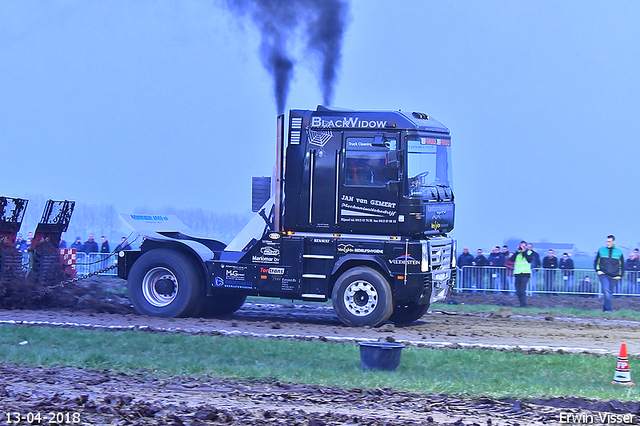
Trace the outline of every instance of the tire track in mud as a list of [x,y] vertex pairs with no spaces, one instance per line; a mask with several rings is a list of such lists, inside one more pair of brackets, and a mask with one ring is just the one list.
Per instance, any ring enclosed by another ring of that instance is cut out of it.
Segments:
[[[573,419],[621,419],[607,416],[633,415],[632,423],[638,423],[639,407],[635,402],[601,401],[580,398],[555,398],[543,400],[497,400],[489,398],[469,399],[396,391],[392,389],[349,389],[282,383],[274,381],[242,382],[202,378],[155,378],[147,370],[137,375],[67,368],[34,368],[0,364],[0,409],[18,412],[60,412],[80,415],[81,424],[154,425],[340,425],[344,424],[361,425],[528,425],[557,424],[571,415]],[[530,316],[515,315],[508,307],[491,314],[432,311],[412,325],[399,328],[390,323],[377,328],[352,328],[342,325],[329,306],[249,303],[228,319],[196,318],[156,318],[129,314],[125,315],[73,310],[0,310],[0,323],[123,330],[129,329],[149,332],[236,335],[333,341],[385,340],[426,347],[484,347],[532,352],[590,350],[594,353],[617,353],[621,338],[630,338],[640,331],[639,322],[588,318],[554,318],[548,315]],[[629,344],[630,353],[638,350]]]
[[18,310],[0,310],[0,324],[50,326],[113,330],[131,330],[151,332],[198,334],[344,342],[379,341],[392,341],[415,347],[438,348],[473,348],[516,351],[531,353],[557,352],[561,353],[618,354],[620,342],[628,342],[629,354],[638,356],[637,336],[640,331],[640,322],[632,321],[583,318],[554,318],[547,316],[530,316],[516,315],[506,307],[494,313],[462,313],[433,310],[416,323],[406,326],[395,326],[389,323],[377,328],[353,328],[342,325],[330,307],[286,304],[248,303],[228,319],[202,318],[158,318],[132,314],[128,315],[69,311],[41,310],[36,311]]
[[240,382],[207,378],[154,378],[145,373],[137,374],[112,373],[108,371],[91,371],[68,367],[50,368],[0,365],[0,376],[4,378],[0,388],[0,405],[5,411],[21,413],[61,413],[84,425],[234,425],[384,425],[531,425],[556,424],[568,415],[604,418],[608,415],[626,415],[631,424],[637,422],[640,404],[615,401],[600,401],[577,398],[556,398],[545,400],[498,400],[490,398],[468,399],[382,389],[352,389],[283,383],[275,381]]

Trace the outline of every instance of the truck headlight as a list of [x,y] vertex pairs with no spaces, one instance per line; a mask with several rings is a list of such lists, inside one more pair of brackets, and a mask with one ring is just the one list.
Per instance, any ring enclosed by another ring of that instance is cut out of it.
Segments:
[[430,250],[428,241],[421,241],[422,249],[421,271],[424,272],[428,272],[429,270]]

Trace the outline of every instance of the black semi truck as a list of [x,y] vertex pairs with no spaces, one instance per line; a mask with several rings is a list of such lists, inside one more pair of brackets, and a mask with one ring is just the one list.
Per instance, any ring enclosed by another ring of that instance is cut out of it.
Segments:
[[197,237],[175,216],[122,214],[124,222],[145,239],[139,250],[121,251],[118,258],[118,276],[127,280],[130,298],[137,311],[146,315],[170,317],[204,315],[228,315],[241,307],[248,295],[317,302],[331,300],[337,316],[348,326],[376,326],[390,320],[396,323],[410,323],[421,317],[432,302],[446,298],[455,281],[455,240],[447,236],[454,226],[450,131],[440,123],[421,112],[337,110],[319,106],[316,110],[291,110],[287,122],[284,115],[278,116],[276,160],[272,194],[249,223],[228,245],[212,239]]

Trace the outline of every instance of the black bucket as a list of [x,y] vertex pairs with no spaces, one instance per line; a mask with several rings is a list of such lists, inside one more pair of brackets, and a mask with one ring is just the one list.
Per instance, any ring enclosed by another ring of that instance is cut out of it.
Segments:
[[399,365],[401,357],[401,352],[404,345],[396,343],[382,342],[359,342],[361,361],[361,366],[363,370],[395,370]]

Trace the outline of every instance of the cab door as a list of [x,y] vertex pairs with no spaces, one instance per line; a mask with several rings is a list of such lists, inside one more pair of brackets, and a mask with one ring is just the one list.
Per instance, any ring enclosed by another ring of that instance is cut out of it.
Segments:
[[331,136],[324,139],[316,138],[316,140],[310,138],[308,153],[308,176],[309,180],[308,191],[308,223],[309,229],[318,232],[325,230],[329,232],[334,232],[337,226],[337,219],[339,167],[341,155],[342,133],[330,132]]
[[380,133],[366,132],[345,132],[343,144],[343,157],[341,163],[341,177],[338,189],[339,207],[336,212],[338,225],[341,232],[354,232],[368,234],[387,234],[392,235],[397,232],[398,214],[398,170],[397,153],[399,137],[399,133],[395,132]]

